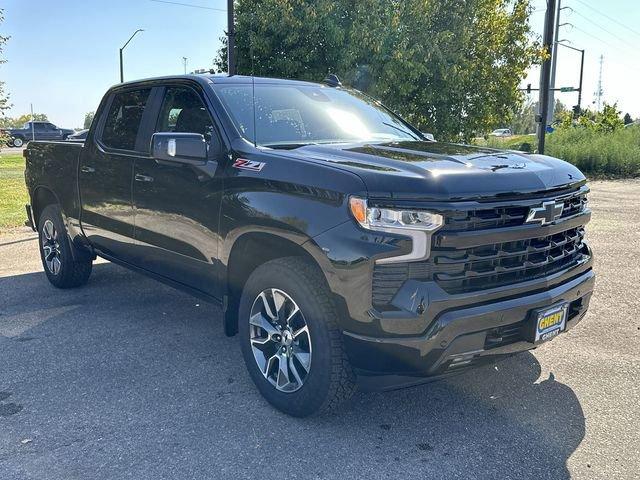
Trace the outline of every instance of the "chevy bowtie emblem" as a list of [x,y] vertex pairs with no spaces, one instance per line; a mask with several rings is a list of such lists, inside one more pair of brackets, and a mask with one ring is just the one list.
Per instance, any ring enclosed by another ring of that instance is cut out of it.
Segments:
[[544,202],[541,207],[534,207],[530,208],[526,221],[526,223],[539,222],[543,225],[552,222],[560,217],[564,208],[564,202],[559,202],[550,201],[548,202]]

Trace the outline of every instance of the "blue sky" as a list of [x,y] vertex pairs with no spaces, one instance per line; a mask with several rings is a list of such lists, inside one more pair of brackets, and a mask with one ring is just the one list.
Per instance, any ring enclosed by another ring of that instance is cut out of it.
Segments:
[[[14,106],[10,116],[29,112],[29,104],[33,103],[36,111],[46,113],[53,122],[65,127],[81,127],[85,112],[95,109],[105,90],[119,80],[118,49],[137,28],[145,28],[125,49],[125,80],[183,72],[182,57],[188,57],[188,70],[210,67],[220,45],[219,38],[225,30],[226,16],[225,12],[158,3],[148,0],[5,0],[2,5],[5,9],[5,20],[0,33],[11,36],[4,55],[8,62],[0,67],[0,78],[4,80]],[[638,87],[640,72],[640,0],[563,0],[563,5],[572,7],[575,11],[563,10],[563,22],[571,22],[575,28],[563,27],[560,37],[571,40],[576,48],[586,48],[583,106],[591,103],[597,82],[599,54],[605,54],[603,81],[606,101],[619,101],[619,108],[640,118],[640,91]],[[579,54],[563,48],[559,56],[558,86],[578,86]],[[532,0],[538,10],[532,14],[532,26],[541,33],[545,0]],[[225,10],[226,0],[176,0],[185,3],[190,3]],[[576,103],[576,94],[560,94],[559,99],[569,105]],[[529,82],[535,85],[538,80],[537,70],[533,68],[528,79],[523,80],[523,85]],[[604,13],[616,21],[611,20],[597,12]]]

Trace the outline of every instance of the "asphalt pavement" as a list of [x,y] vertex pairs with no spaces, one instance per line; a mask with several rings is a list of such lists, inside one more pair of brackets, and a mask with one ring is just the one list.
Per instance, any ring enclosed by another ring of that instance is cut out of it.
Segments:
[[593,182],[590,204],[595,213],[587,234],[595,253],[597,285],[588,316],[576,328],[540,348],[447,380],[392,392],[359,394],[337,414],[301,419],[290,418],[272,409],[258,394],[245,370],[237,339],[223,336],[220,309],[105,261],[96,264],[88,286],[63,292],[50,286],[42,272],[34,233],[23,228],[0,235],[0,479],[199,479],[218,478],[307,479],[391,478],[548,479],[638,479],[640,470],[640,301],[640,182],[628,182]]

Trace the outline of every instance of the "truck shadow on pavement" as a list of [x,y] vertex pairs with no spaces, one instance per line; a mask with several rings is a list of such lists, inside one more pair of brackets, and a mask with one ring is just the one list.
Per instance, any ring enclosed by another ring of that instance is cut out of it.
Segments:
[[283,478],[283,470],[292,478],[570,478],[566,463],[585,435],[585,417],[575,392],[549,374],[540,379],[541,365],[530,352],[442,381],[387,393],[360,393],[338,413],[306,419],[292,419],[272,409],[260,396],[245,371],[237,339],[223,337],[220,309],[109,263],[96,265],[88,286],[63,292],[50,286],[41,272],[0,278],[0,413],[0,469],[9,473],[8,477],[67,478],[71,473],[79,478],[255,478]]

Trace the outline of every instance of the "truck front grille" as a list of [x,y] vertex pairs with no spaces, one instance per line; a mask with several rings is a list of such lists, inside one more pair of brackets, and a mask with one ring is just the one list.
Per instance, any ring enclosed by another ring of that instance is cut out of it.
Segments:
[[[529,208],[549,199],[532,200],[529,205],[508,206],[500,205],[490,209],[479,209],[446,213],[446,225],[433,236],[431,254],[428,260],[421,262],[376,265],[373,274],[373,303],[376,307],[385,308],[406,280],[434,281],[447,292],[453,294],[472,292],[541,278],[580,265],[588,259],[589,253],[584,240],[584,225],[589,219],[589,213],[586,209],[586,189],[582,189],[555,201],[564,201],[565,207],[562,216],[551,226],[524,224]],[[491,239],[489,243],[481,243],[486,239]]]

